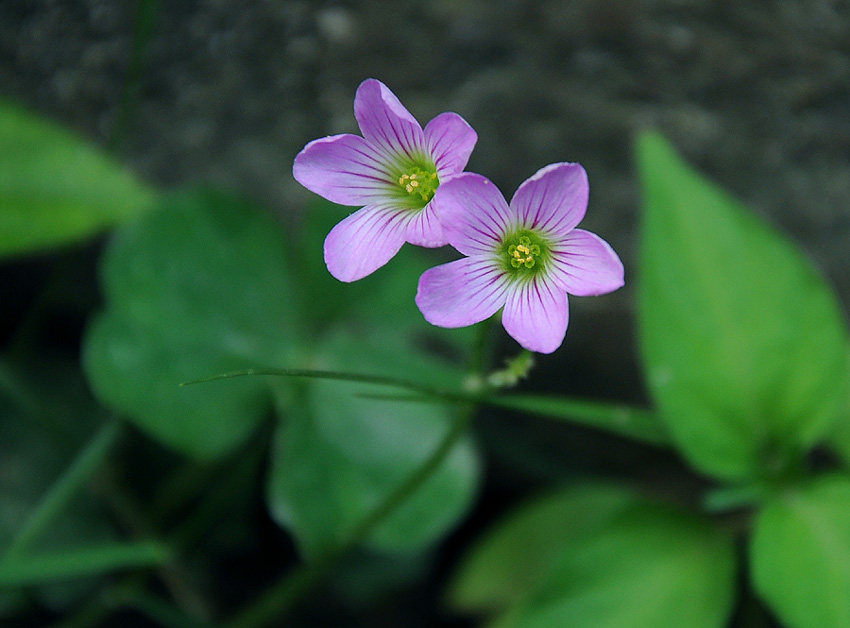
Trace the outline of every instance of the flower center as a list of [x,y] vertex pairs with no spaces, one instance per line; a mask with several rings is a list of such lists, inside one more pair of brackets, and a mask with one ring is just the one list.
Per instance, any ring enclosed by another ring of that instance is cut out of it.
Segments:
[[505,263],[505,269],[508,273],[518,277],[525,276],[542,271],[543,267],[548,256],[548,249],[546,241],[530,230],[524,229],[506,238],[500,248],[500,255]]
[[523,267],[530,269],[534,267],[536,263],[535,256],[539,256],[541,252],[541,247],[537,244],[533,244],[528,236],[521,236],[518,240],[518,244],[511,244],[508,249],[509,262],[513,268],[518,268]]
[[401,175],[398,180],[399,186],[408,194],[417,200],[421,199],[426,205],[431,200],[439,184],[439,180],[435,169],[427,169],[414,165]]

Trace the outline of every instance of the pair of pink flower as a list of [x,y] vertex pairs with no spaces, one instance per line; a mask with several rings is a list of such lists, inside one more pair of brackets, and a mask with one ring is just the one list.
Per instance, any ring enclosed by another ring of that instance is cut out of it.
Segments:
[[623,265],[610,246],[595,234],[575,228],[585,214],[588,198],[588,177],[579,163],[557,163],[544,167],[521,185],[509,204],[493,183],[481,175],[463,172],[477,139],[475,131],[456,113],[442,113],[422,128],[391,91],[377,79],[367,79],[357,89],[353,111],[364,137],[346,133],[311,141],[295,158],[293,175],[305,187],[331,201],[342,205],[363,206],[334,227],[324,243],[325,260],[332,275],[346,283],[365,277],[387,263],[406,242],[426,247],[453,246],[464,258],[427,270],[420,278],[415,302],[428,322],[450,328],[467,326],[484,320],[502,309],[502,322],[507,332],[525,349],[550,354],[562,344],[568,324],[568,293],[579,296],[600,295],[623,286]]

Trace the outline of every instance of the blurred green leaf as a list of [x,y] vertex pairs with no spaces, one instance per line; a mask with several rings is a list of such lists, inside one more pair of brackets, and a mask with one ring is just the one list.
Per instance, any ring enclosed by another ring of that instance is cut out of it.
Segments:
[[843,459],[845,467],[850,467],[850,399],[848,399],[848,403],[834,427],[834,428],[827,436],[826,442],[829,447]]
[[84,341],[84,366],[94,392],[105,404],[127,415],[141,429],[176,449],[199,458],[215,458],[241,443],[272,406],[265,378],[249,378],[180,388],[181,382],[248,366],[287,363],[298,337],[299,294],[293,292],[288,270],[290,256],[280,227],[265,213],[240,200],[212,192],[197,192],[168,198],[159,209],[120,229],[102,261],[103,286],[107,302],[106,310],[94,320]]
[[333,589],[345,602],[348,607],[360,611],[381,603],[381,600],[405,590],[411,589],[422,581],[433,567],[433,552],[428,552],[397,554],[377,553],[362,549],[350,553],[335,566],[332,576]]
[[[621,504],[615,500],[594,513],[594,519],[575,533],[568,523],[566,533],[550,550],[555,556],[546,578],[525,597],[494,622],[498,628],[549,628],[553,626],[584,628],[656,628],[660,626],[675,626],[683,628],[722,628],[726,626],[732,607],[735,588],[735,552],[732,538],[705,520],[674,508],[636,498],[632,504]],[[577,501],[571,518],[582,520],[581,501]]]
[[120,433],[118,422],[110,422],[104,424],[88,443],[66,467],[51,487],[41,497],[37,506],[32,511],[26,521],[16,533],[14,538],[1,557],[7,559],[25,554],[29,548],[46,529],[64,519],[62,515],[70,503],[87,483],[91,476],[101,465],[114,446]]
[[[28,361],[13,360],[7,356],[0,360],[0,556],[4,557],[10,546],[40,510],[44,498],[97,429],[106,414],[89,395],[77,362],[34,356]],[[50,520],[40,519],[38,535],[30,537],[25,549],[39,554],[68,551],[79,546],[114,542],[116,534],[110,522],[89,491],[81,491],[63,505],[61,512],[53,512]],[[46,606],[60,612],[77,603],[97,585],[97,579],[80,577],[67,582],[46,584],[32,590],[30,595]],[[0,612],[11,612],[15,607],[14,590],[0,585]]]
[[132,217],[150,206],[155,194],[104,153],[67,130],[8,103],[0,101],[0,256],[7,256],[64,244],[88,237]]
[[512,393],[483,398],[482,403],[487,405],[515,410],[529,414],[534,414],[581,424],[656,445],[670,445],[670,438],[665,425],[657,414],[638,408],[618,404],[553,396],[522,393]]
[[314,312],[310,320],[316,330],[326,329],[342,319],[384,327],[390,326],[401,327],[421,336],[427,336],[432,343],[439,343],[462,353],[468,350],[476,335],[474,326],[453,330],[439,329],[426,322],[414,301],[419,278],[424,271],[442,261],[442,252],[437,252],[406,244],[392,261],[369,276],[352,283],[343,283],[332,277],[328,271],[323,258],[323,242],[330,230],[353,210],[320,200],[310,206],[306,214],[297,248],[299,268],[296,279],[306,302],[322,304],[322,308]]
[[788,628],[850,628],[850,477],[834,475],[820,478],[801,488],[784,490],[767,503],[756,519],[751,548],[752,577],[757,590]]
[[451,606],[459,611],[491,614],[503,611],[524,599],[548,578],[560,560],[560,553],[565,545],[573,547],[581,543],[587,536],[635,503],[635,496],[626,490],[606,485],[582,485],[564,489],[538,497],[515,509],[477,542],[465,556],[449,588],[448,597]]
[[[290,406],[276,442],[268,487],[268,503],[275,519],[292,532],[305,556],[319,557],[348,541],[355,528],[412,474],[434,450],[449,427],[450,414],[459,410],[453,406],[409,403],[361,397],[359,393],[388,390],[381,387],[319,379],[304,383],[302,400]],[[374,531],[365,544],[373,550],[394,552],[419,550],[434,541],[462,516],[472,500],[478,478],[478,462],[469,440],[462,440],[430,478]],[[457,372],[429,357],[386,329],[379,335],[342,333],[329,336],[314,358],[313,367],[331,370],[345,368],[364,373],[387,373],[441,387],[457,376]]]
[[165,562],[169,556],[167,548],[160,543],[151,541],[133,543],[115,543],[93,547],[85,547],[15,558],[7,560],[0,560],[0,586],[20,587],[47,583],[52,581],[108,573],[124,569],[152,566]]
[[731,197],[688,167],[659,134],[644,134],[638,142],[638,157],[645,197],[639,304],[641,342],[649,387],[675,439],[689,460],[703,472],[729,479],[779,472],[825,434],[844,406],[850,384],[850,343],[843,316],[833,292],[801,252]]

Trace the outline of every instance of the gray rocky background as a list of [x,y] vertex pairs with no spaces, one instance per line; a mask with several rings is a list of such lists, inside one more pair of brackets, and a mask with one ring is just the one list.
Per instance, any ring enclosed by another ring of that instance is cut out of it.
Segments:
[[[631,146],[637,130],[653,127],[667,135],[687,158],[793,238],[815,259],[850,308],[850,4],[845,0],[704,1],[696,0],[386,0],[335,2],[319,0],[161,0],[127,121],[115,130],[130,57],[137,3],[114,0],[0,0],[0,95],[62,122],[104,146],[113,138],[120,158],[147,181],[166,186],[206,181],[250,195],[285,217],[295,216],[312,197],[291,178],[291,160],[307,141],[326,134],[356,131],[351,102],[357,85],[366,77],[383,79],[422,123],[446,109],[462,114],[480,134],[469,168],[488,176],[508,194],[540,167],[555,161],[579,161],[589,170],[592,203],[584,226],[603,235],[620,254],[633,280],[640,204]],[[617,355],[634,353],[634,281],[620,292],[600,299],[573,299],[573,320],[566,347],[552,363],[583,357],[596,364],[603,381],[635,380],[632,356],[617,368]]]

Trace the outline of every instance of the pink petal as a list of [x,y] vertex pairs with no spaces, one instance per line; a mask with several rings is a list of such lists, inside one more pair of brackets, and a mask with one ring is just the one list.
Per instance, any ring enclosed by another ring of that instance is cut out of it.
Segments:
[[370,142],[393,154],[405,154],[410,157],[427,154],[427,146],[422,128],[392,92],[382,83],[375,79],[367,79],[361,83],[355,95],[354,112],[363,136]]
[[420,211],[408,210],[410,217],[408,221],[405,238],[407,242],[419,246],[433,248],[445,246],[448,242],[441,224],[435,211],[430,203]]
[[328,235],[324,244],[324,255],[327,266],[331,274],[340,281],[351,282],[365,277],[384,265],[398,252],[405,241],[405,233],[407,218],[404,212],[377,206],[366,206],[337,224]]
[[415,301],[426,320],[436,326],[453,328],[471,325],[489,318],[505,304],[507,286],[502,273],[496,264],[491,260],[479,258],[466,258],[429,269],[420,278]]
[[438,175],[441,177],[462,172],[466,165],[477,140],[477,134],[472,128],[462,117],[455,113],[448,112],[439,115],[430,121],[424,129],[425,138],[431,154],[434,159]]
[[588,201],[589,189],[586,172],[579,163],[556,163],[542,168],[520,186],[511,201],[511,207],[521,218],[523,226],[557,235],[565,234],[575,227],[585,215]]
[[395,184],[387,170],[388,157],[357,135],[343,134],[318,139],[311,142],[296,156],[293,167],[293,174],[296,180],[308,189],[333,202],[345,205],[364,205],[386,197],[388,186]]
[[490,254],[500,245],[506,232],[512,230],[516,222],[503,196],[496,186],[483,176],[473,173],[462,173],[451,178],[439,186],[431,202],[442,224],[449,242],[452,246],[465,255]]
[[567,295],[551,282],[535,279],[526,283],[520,284],[508,292],[507,300],[502,316],[502,322],[507,333],[526,349],[541,353],[551,353],[560,347],[565,337],[568,323],[568,304]]
[[552,260],[553,264],[552,279],[566,292],[579,296],[591,296],[609,293],[624,285],[624,267],[618,256],[607,242],[593,233],[577,228],[564,236],[552,250]]

